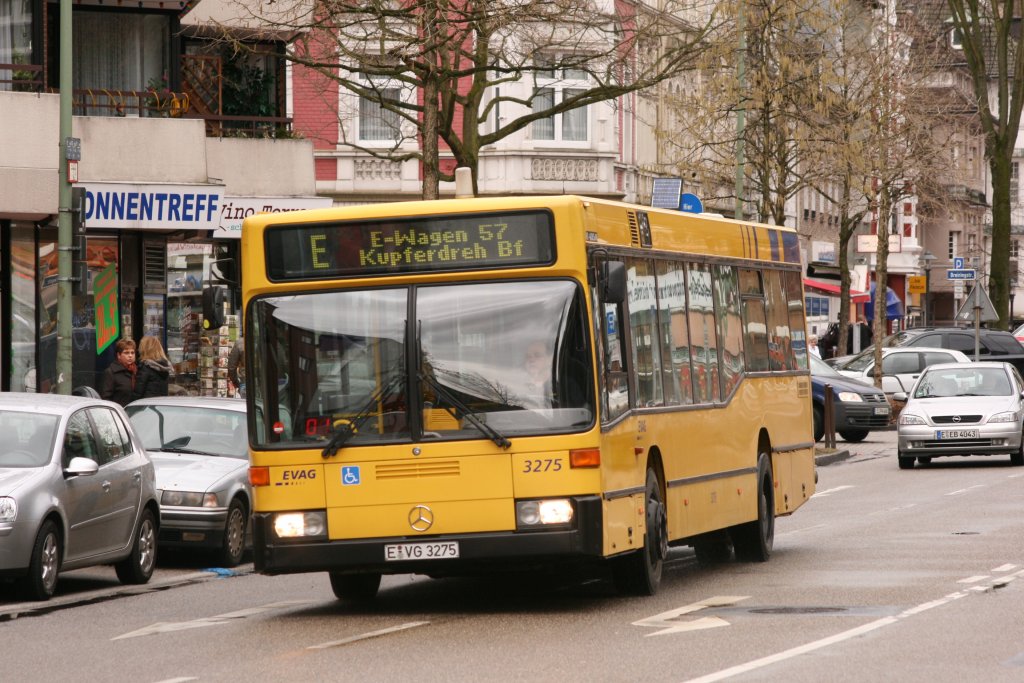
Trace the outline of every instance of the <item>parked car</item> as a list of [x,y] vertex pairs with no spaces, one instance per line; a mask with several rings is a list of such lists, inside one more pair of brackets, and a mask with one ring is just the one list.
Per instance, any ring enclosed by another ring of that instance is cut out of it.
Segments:
[[[888,397],[898,391],[909,392],[925,367],[941,363],[969,362],[971,358],[959,351],[940,348],[916,347],[882,347],[882,390]],[[848,377],[873,384],[875,367],[875,351],[872,347],[851,358],[846,364],[835,368],[838,372]]]
[[169,547],[201,548],[216,551],[221,566],[234,567],[242,561],[249,533],[252,496],[248,476],[248,440],[245,402],[236,399],[175,396],[137,400],[125,408],[156,469],[156,482],[161,504],[160,544]]
[[[925,347],[958,350],[974,360],[975,336],[973,328],[939,327],[921,327],[903,330],[888,336],[881,343],[882,348],[895,347]],[[981,327],[978,334],[979,360],[993,360],[1010,362],[1019,368],[1024,367],[1024,346],[1009,332]],[[844,356],[828,360],[833,367],[841,367],[850,361],[854,356]]]
[[826,385],[830,385],[833,393],[833,405],[836,431],[845,440],[851,442],[863,441],[870,431],[887,428],[890,421],[891,408],[882,391],[870,384],[846,377],[829,366],[817,356],[809,355],[812,385],[813,421],[814,438],[816,442],[823,438],[825,430],[824,417]]
[[1020,342],[1024,342],[1024,324],[1023,324],[1014,329],[1012,333],[1015,338]]
[[122,583],[141,584],[149,581],[155,567],[159,514],[153,466],[121,406],[95,398],[31,393],[4,393],[0,395],[0,433],[5,441],[0,449],[0,577],[18,579],[31,599],[46,600],[54,594],[60,572],[96,565],[113,564]]
[[926,465],[934,457],[1009,454],[1012,466],[1024,466],[1024,397],[1024,382],[1016,368],[1004,362],[971,362],[930,366],[920,377],[908,399],[901,391],[897,396],[907,401],[898,421],[898,464],[901,469],[913,468],[915,460]]

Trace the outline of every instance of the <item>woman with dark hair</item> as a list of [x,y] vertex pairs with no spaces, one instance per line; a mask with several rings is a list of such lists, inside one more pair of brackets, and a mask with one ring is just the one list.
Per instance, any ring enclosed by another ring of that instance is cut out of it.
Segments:
[[115,351],[116,359],[107,367],[102,376],[100,384],[100,395],[103,399],[115,402],[124,406],[136,398],[137,371],[136,358],[136,346],[133,340],[123,339],[115,343]]

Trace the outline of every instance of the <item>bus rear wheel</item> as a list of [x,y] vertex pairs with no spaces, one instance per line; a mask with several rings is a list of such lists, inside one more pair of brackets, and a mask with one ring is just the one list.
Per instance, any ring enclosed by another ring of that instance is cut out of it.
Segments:
[[774,510],[772,473],[767,453],[761,453],[758,459],[757,478],[757,520],[730,528],[736,560],[751,562],[766,562],[769,558],[773,547],[774,533]]
[[373,600],[378,592],[382,577],[381,573],[351,574],[346,574],[330,571],[329,576],[332,589],[337,599],[352,603],[364,603]]
[[653,595],[658,589],[668,548],[667,515],[657,474],[652,467],[647,469],[645,497],[645,527],[644,548],[615,559],[612,567],[615,585],[621,592],[634,595]]

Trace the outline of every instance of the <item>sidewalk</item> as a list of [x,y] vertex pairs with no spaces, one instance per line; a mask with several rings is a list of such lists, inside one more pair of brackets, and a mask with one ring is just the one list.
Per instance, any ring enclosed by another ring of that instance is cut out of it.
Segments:
[[858,456],[878,456],[895,455],[897,442],[897,433],[895,427],[880,431],[872,431],[864,441],[859,443],[849,443],[837,437],[836,450],[826,450],[819,443],[816,447],[815,461],[817,466],[824,466],[849,460]]

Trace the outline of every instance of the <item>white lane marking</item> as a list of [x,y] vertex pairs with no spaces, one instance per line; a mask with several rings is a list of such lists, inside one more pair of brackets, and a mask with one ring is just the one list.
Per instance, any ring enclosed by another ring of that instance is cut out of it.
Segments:
[[967,584],[972,583],[976,583],[985,580],[991,577],[987,575],[974,575],[976,576],[967,577],[958,581],[958,583]]
[[833,493],[847,489],[855,488],[851,485],[844,485],[817,492],[810,497],[812,498],[821,497],[825,497]]
[[117,640],[169,632],[173,632],[222,624],[235,620],[278,609],[299,605],[310,604],[315,601],[305,600],[298,600],[294,601],[283,601],[214,616],[201,618],[186,622],[158,622],[146,627],[110,639]]
[[694,603],[633,622],[631,625],[656,628],[661,629],[654,633],[647,634],[648,637],[724,626],[728,626],[729,622],[717,617],[705,617],[692,621],[681,622],[675,621],[678,617],[710,607],[717,607],[733,605],[751,596],[714,596]]
[[1018,566],[1014,564],[1005,564],[990,570],[994,573],[999,572],[1006,572],[1016,568]]
[[986,486],[984,485],[976,485],[962,489],[957,490],[947,493],[946,496],[950,496],[959,495],[970,491],[974,489],[983,488]]
[[864,634],[896,623],[905,618],[948,603],[968,595],[967,590],[948,595],[943,598],[911,608],[893,617],[886,617],[840,633],[749,662],[693,679],[689,679],[686,683],[709,683],[745,673],[860,636]]
[[344,645],[358,641],[374,638],[420,626],[428,625],[430,621],[421,621],[417,622],[410,622],[396,626],[365,633],[339,640],[327,642],[311,646],[307,646],[307,650],[320,650]]
[[906,504],[872,512],[868,513],[869,516],[885,514],[906,510],[914,507],[918,504],[914,503]]
[[194,681],[199,679],[196,677],[178,677],[176,678],[162,680],[155,683],[184,683],[188,681]]

